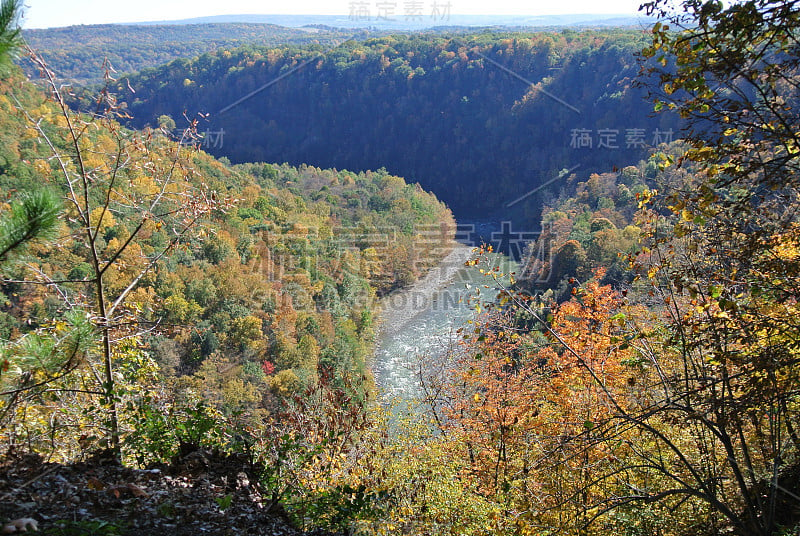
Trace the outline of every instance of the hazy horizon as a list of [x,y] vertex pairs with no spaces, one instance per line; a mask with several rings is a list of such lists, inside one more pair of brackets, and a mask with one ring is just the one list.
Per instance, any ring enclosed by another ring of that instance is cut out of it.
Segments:
[[165,0],[139,0],[134,9],[127,5],[116,5],[96,0],[75,0],[66,4],[61,0],[27,0],[21,26],[27,29],[56,28],[75,25],[152,23],[221,16],[239,17],[252,16],[272,17],[285,16],[332,16],[352,18],[357,12],[376,20],[408,20],[412,17],[428,19],[447,13],[450,17],[493,17],[598,16],[637,16],[641,0],[612,0],[601,3],[579,0],[563,3],[541,2],[523,2],[499,0],[488,3],[482,0],[338,0],[333,2],[322,0],[298,0],[290,3],[252,0],[230,0],[223,4],[209,0],[196,0],[189,5],[185,2]]

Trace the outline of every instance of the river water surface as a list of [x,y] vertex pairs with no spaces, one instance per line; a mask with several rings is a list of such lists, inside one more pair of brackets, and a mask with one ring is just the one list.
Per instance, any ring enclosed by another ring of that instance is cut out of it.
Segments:
[[[456,331],[475,315],[475,309],[469,302],[469,296],[474,294],[475,288],[492,281],[480,273],[480,267],[465,266],[465,262],[474,257],[471,247],[458,244],[441,263],[413,285],[384,298],[381,303],[381,323],[378,334],[373,370],[379,392],[384,400],[391,399],[409,400],[422,393],[414,370],[420,359],[435,359],[441,356],[457,337]],[[508,268],[508,260],[501,262]]]

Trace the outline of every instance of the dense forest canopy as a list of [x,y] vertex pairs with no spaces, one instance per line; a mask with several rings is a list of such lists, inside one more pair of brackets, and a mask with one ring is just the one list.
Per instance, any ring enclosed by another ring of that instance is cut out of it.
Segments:
[[168,115],[179,125],[199,113],[208,114],[200,123],[200,130],[209,133],[206,150],[234,161],[314,162],[325,167],[368,169],[384,167],[437,193],[461,218],[485,216],[487,212],[538,222],[541,193],[513,203],[520,195],[556,178],[561,171],[581,167],[587,170],[608,171],[638,162],[650,148],[672,140],[679,122],[665,113],[655,118],[642,90],[633,85],[640,68],[636,55],[648,38],[642,31],[567,31],[527,33],[491,32],[450,36],[428,35],[395,35],[364,40],[349,40],[334,47],[250,47],[207,54],[193,60],[180,59],[122,80],[116,88],[133,116],[133,126],[156,125],[159,117]]

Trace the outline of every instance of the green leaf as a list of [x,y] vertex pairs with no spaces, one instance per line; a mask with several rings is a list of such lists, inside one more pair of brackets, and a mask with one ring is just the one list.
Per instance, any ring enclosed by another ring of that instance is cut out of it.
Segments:
[[219,497],[215,498],[215,500],[219,506],[220,510],[224,511],[229,508],[232,503],[233,496],[232,494],[228,494],[223,497]]
[[714,285],[710,287],[710,293],[711,297],[715,299],[719,298],[722,292],[722,288],[719,286]]

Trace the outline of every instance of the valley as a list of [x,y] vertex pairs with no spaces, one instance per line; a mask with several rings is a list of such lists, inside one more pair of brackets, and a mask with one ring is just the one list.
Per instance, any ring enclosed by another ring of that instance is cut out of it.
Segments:
[[[452,20],[369,20],[340,15],[231,15],[194,5],[177,12],[168,0],[156,11],[108,4],[105,11],[66,12],[52,0],[31,0],[31,20],[20,0],[0,0],[0,494],[0,532],[35,530],[48,535],[230,534],[528,536],[724,536],[788,536],[800,530],[800,96],[800,9],[790,0],[699,1],[653,0],[623,15],[570,13],[454,14]],[[114,23],[28,29],[46,4],[67,21],[113,17]]]

